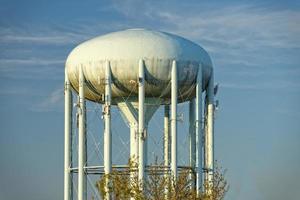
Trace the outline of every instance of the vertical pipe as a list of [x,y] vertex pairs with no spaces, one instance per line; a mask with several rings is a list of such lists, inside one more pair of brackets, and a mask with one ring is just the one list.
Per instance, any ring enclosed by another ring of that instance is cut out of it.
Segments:
[[[106,61],[105,70],[105,96],[104,115],[105,124],[104,139],[104,171],[106,175],[111,173],[112,162],[111,153],[112,149],[111,148],[111,116],[110,112],[111,102],[111,74],[110,65],[109,61]],[[110,180],[106,180],[105,190],[107,195],[105,197],[106,200],[110,200],[111,198],[110,192],[109,194],[108,191],[108,181]]]
[[210,186],[212,186],[213,182],[214,163],[214,148],[213,150],[214,144],[214,78],[213,71],[212,71],[207,89],[207,112],[207,122],[206,126],[205,143],[205,179],[206,183]]
[[86,200],[87,196],[86,195],[86,175],[84,169],[85,164],[86,160],[86,121],[85,116],[86,118],[85,111],[86,113],[85,104],[85,95],[84,97],[85,89],[85,78],[84,78],[82,66],[80,66],[79,69],[79,107],[78,112],[79,116],[78,121],[79,119],[78,128],[78,132],[79,136],[78,141],[78,200]]
[[206,165],[207,161],[207,158],[206,160],[207,156],[206,157],[207,153],[206,142],[207,132],[207,116],[208,100],[207,89],[206,87],[206,92],[204,96],[205,97],[204,100],[204,109],[203,113],[204,115],[203,120],[204,118],[203,129],[203,179],[206,184],[207,176],[206,169],[207,163]]
[[144,178],[145,166],[144,154],[145,154],[144,150],[145,146],[145,128],[144,109],[145,94],[144,85],[144,62],[143,60],[139,60],[139,88],[138,97],[139,101],[138,106],[138,113],[139,111],[138,118],[139,140],[139,172],[138,176],[140,181],[143,182]]
[[165,198],[166,200],[169,199],[169,192],[168,194],[169,188],[168,189],[169,181],[169,175],[170,157],[170,129],[169,131],[170,125],[170,107],[169,105],[165,105],[164,108],[164,166],[166,167],[165,170],[165,178],[167,181],[166,185],[165,186]]
[[165,166],[169,166],[170,162],[170,133],[169,129],[170,125],[169,124],[170,118],[170,114],[169,109],[170,111],[170,107],[169,105],[165,105],[164,108],[164,164]]
[[133,162],[137,162],[138,154],[138,150],[137,146],[138,142],[137,139],[138,141],[137,130],[137,124],[134,122],[129,122],[130,130],[130,160],[131,158]]
[[171,87],[171,168],[172,174],[176,180],[177,176],[177,64],[175,60],[172,62]]
[[65,85],[64,89],[65,101],[65,111],[64,115],[65,119],[64,125],[65,123],[64,136],[64,187],[64,200],[71,200],[72,198],[72,175],[70,169],[71,166],[72,168],[72,93],[69,79],[68,78],[67,71],[65,68]]
[[[136,122],[129,122],[130,130],[130,158],[134,165],[133,171],[130,172],[130,174],[131,180],[135,180],[136,176],[137,176],[136,167],[136,163],[138,163],[138,140],[139,136],[137,134],[137,124],[135,119],[134,121]],[[134,200],[133,196],[132,198],[131,196],[130,200]],[[131,167],[133,167],[132,165]]]
[[196,101],[195,114],[195,121],[196,145],[196,164],[197,168],[196,175],[196,181],[197,195],[201,194],[200,193],[200,189],[202,186],[202,150],[203,146],[202,141],[202,121],[201,123],[202,117],[202,67],[200,63],[199,65],[197,78],[196,89],[196,98],[195,103]]
[[[191,168],[196,172],[196,140],[195,123],[195,111],[196,113],[195,106],[195,99],[194,99],[189,102],[189,163]],[[194,187],[195,187],[195,184],[191,185]],[[193,178],[191,174],[191,179]]]
[[[148,164],[148,143],[147,136],[148,132],[147,134],[148,128],[147,130],[148,126],[147,122],[145,122],[144,127],[144,166],[145,166],[144,170],[146,171],[146,168]],[[145,115],[145,112],[144,113]]]

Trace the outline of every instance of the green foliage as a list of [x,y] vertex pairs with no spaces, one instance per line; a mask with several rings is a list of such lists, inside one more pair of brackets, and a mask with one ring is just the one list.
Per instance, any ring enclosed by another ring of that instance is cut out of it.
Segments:
[[[126,200],[132,198],[136,200],[163,200],[167,199],[174,200],[222,200],[224,197],[228,189],[228,184],[224,177],[224,172],[220,167],[216,167],[214,175],[213,184],[204,183],[203,188],[210,193],[206,193],[200,192],[197,197],[196,188],[191,187],[194,183],[194,176],[190,174],[190,170],[182,170],[179,174],[176,180],[169,174],[164,174],[160,166],[155,164],[149,171],[146,179],[143,184],[138,180],[137,167],[137,163],[130,160],[128,164],[129,167],[121,171],[114,170],[110,175],[103,175],[99,181],[97,181],[96,185],[103,200],[107,193],[111,193],[114,200]],[[106,183],[108,183],[108,189],[106,192],[105,187]]]

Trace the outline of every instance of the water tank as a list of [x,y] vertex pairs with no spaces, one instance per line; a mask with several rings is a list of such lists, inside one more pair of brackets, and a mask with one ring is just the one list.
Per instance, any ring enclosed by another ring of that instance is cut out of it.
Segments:
[[195,96],[195,84],[197,76],[198,66],[202,65],[203,83],[203,89],[207,83],[212,72],[212,62],[207,52],[197,44],[178,36],[168,33],[142,29],[130,29],[100,36],[84,42],[76,47],[69,55],[66,62],[66,69],[71,84],[74,90],[78,92],[79,67],[82,66],[87,86],[85,95],[88,100],[102,103],[105,85],[105,62],[110,61],[112,77],[112,103],[114,104],[121,99],[129,97],[134,98],[138,96],[138,64],[140,59],[144,59],[145,71],[145,96],[148,97],[161,99],[162,104],[168,104],[171,96],[171,73],[172,61],[176,60],[177,64],[178,78],[178,101],[183,102],[189,100]]

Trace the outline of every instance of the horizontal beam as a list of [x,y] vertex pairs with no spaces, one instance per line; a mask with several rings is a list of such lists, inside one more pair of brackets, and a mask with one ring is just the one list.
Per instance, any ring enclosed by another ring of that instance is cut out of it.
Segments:
[[[104,166],[88,166],[83,168],[85,169],[85,170],[87,174],[104,174]],[[146,166],[146,171],[150,171],[159,168],[160,170],[161,171],[170,171],[170,166],[160,165],[150,165]],[[113,164],[112,169],[116,169],[121,171],[122,170],[128,169],[130,167],[127,165],[114,165]],[[178,169],[181,170],[189,170],[194,171],[194,169],[192,167],[188,166],[178,166]],[[78,167],[74,167],[69,169],[73,173],[78,173]],[[132,171],[137,171],[137,169],[136,169]]]

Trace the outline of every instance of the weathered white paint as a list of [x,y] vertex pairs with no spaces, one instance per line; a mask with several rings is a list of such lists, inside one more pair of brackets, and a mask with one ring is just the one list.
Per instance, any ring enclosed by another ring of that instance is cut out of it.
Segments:
[[64,121],[65,126],[64,135],[64,184],[64,200],[71,200],[72,198],[72,174],[70,170],[72,166],[72,114],[72,93],[67,73],[65,73],[65,85],[64,89],[65,101],[65,111],[64,115],[65,123]]
[[170,162],[170,107],[169,105],[165,105],[164,108],[164,149],[164,164],[165,166],[169,166]]
[[172,64],[172,74],[171,85],[172,89],[171,108],[171,171],[174,178],[175,180],[177,177],[177,132],[177,99],[178,97],[177,92],[178,88],[177,75],[177,64],[175,60],[174,60]]
[[[212,72],[209,82],[208,86],[206,89],[207,96],[206,113],[207,122],[206,126],[206,130],[204,139],[205,143],[204,166],[205,175],[204,176],[207,183],[212,186],[213,182],[214,170],[214,76]],[[210,193],[210,191],[206,191],[204,192]]]
[[[196,111],[195,107],[195,99],[191,99],[189,103],[189,164],[196,173],[196,141],[195,120],[195,115]],[[195,188],[196,186],[196,181],[192,183],[191,187]],[[192,175],[190,175],[190,179],[196,178]]]
[[165,185],[165,200],[168,200],[169,198],[169,191],[168,193],[169,185],[168,181],[169,177],[170,161],[171,152],[170,149],[170,143],[171,139],[170,134],[170,107],[169,105],[165,105],[164,108],[164,149],[164,159],[165,173],[165,177],[167,181],[167,182]]
[[138,168],[139,173],[138,176],[140,181],[143,183],[144,179],[145,167],[145,158],[144,160],[145,154],[145,142],[146,138],[145,131],[145,120],[144,116],[145,98],[145,89],[144,85],[145,79],[144,80],[145,75],[144,68],[144,64],[143,60],[140,60],[139,63],[139,78],[138,82],[139,86],[138,100],[139,98],[138,105],[138,120],[139,140],[139,160],[138,165],[139,163],[139,170]]
[[79,94],[78,121],[78,171],[78,200],[87,200],[87,193],[86,189],[87,185],[86,174],[84,169],[86,162],[86,116],[85,93],[85,78],[81,66],[79,69]]
[[195,125],[196,145],[196,172],[196,181],[197,195],[201,194],[200,193],[200,189],[202,186],[202,151],[203,147],[202,140],[203,135],[202,132],[202,121],[201,123],[202,117],[202,67],[203,66],[199,65],[196,87],[196,93],[195,104],[196,102],[195,109]]
[[[138,131],[138,102],[137,98],[119,98],[115,100],[118,102],[117,105],[125,121],[128,125],[130,129],[130,157],[136,159],[138,158],[139,152],[139,147],[138,142],[139,144]],[[147,128],[149,122],[161,103],[161,100],[156,98],[145,98],[144,107],[145,128]],[[137,161],[139,160],[134,160]]]
[[209,56],[205,50],[198,45],[186,39],[172,34],[161,32],[142,29],[130,29],[112,33],[94,38],[83,43],[76,47],[70,54],[66,62],[66,66],[70,81],[74,89],[78,92],[78,67],[82,65],[84,74],[88,82],[86,90],[86,98],[95,101],[102,102],[101,96],[105,91],[104,81],[105,79],[105,61],[110,60],[112,74],[114,81],[112,88],[112,103],[116,104],[113,98],[123,96],[134,95],[138,96],[137,80],[138,74],[138,64],[139,59],[144,59],[145,75],[145,97],[160,97],[163,99],[162,104],[169,103],[171,95],[171,89],[168,85],[171,78],[172,61],[177,60],[178,78],[178,88],[180,96],[179,100],[184,99],[188,100],[194,98],[195,94],[190,95],[189,92],[194,86],[193,85],[196,81],[198,64],[201,63],[203,70],[203,81],[207,84],[212,68],[212,64]]
[[[105,124],[104,137],[104,170],[105,174],[109,174],[111,173],[112,165],[112,149],[111,130],[111,115],[110,111],[111,103],[111,79],[110,64],[108,60],[106,63],[105,76],[106,74],[105,79],[106,80],[105,85],[105,102],[103,111]],[[112,194],[108,193],[105,197],[106,200],[110,200],[111,199],[111,195]],[[108,180],[106,180],[106,183],[105,190],[108,191]]]
[[[190,157],[191,165],[197,169],[197,186],[201,185],[201,168],[202,158],[201,131],[202,101],[201,97],[202,91],[206,90],[208,98],[205,110],[206,116],[204,158],[205,180],[211,184],[213,177],[213,131],[214,113],[213,74],[212,65],[209,55],[199,45],[178,36],[167,33],[141,29],[130,29],[101,36],[85,42],[76,47],[70,54],[66,62],[66,83],[79,93],[78,116],[79,123],[78,166],[78,200],[86,200],[86,175],[84,169],[86,161],[85,99],[105,104],[105,109],[111,105],[117,105],[125,117],[130,127],[130,156],[139,157],[139,178],[143,181],[147,159],[146,155],[147,149],[147,141],[144,137],[149,121],[159,106],[163,104],[167,105],[171,104],[171,158],[165,148],[165,163],[170,163],[171,173],[177,178],[177,103],[196,99],[191,105],[192,113],[190,123],[193,123],[193,137],[191,141]],[[104,169],[106,174],[111,171],[111,145],[110,116],[105,113],[104,160]],[[68,193],[70,173],[70,149],[66,148],[71,139],[65,141],[65,200],[69,200],[72,192]],[[65,120],[65,139],[70,133],[70,120],[66,115]],[[64,114],[70,116],[70,98],[66,95],[65,100],[66,109]],[[110,84],[107,84],[108,76],[107,71],[108,61],[110,72]],[[165,141],[165,147],[169,146],[169,141]]]

